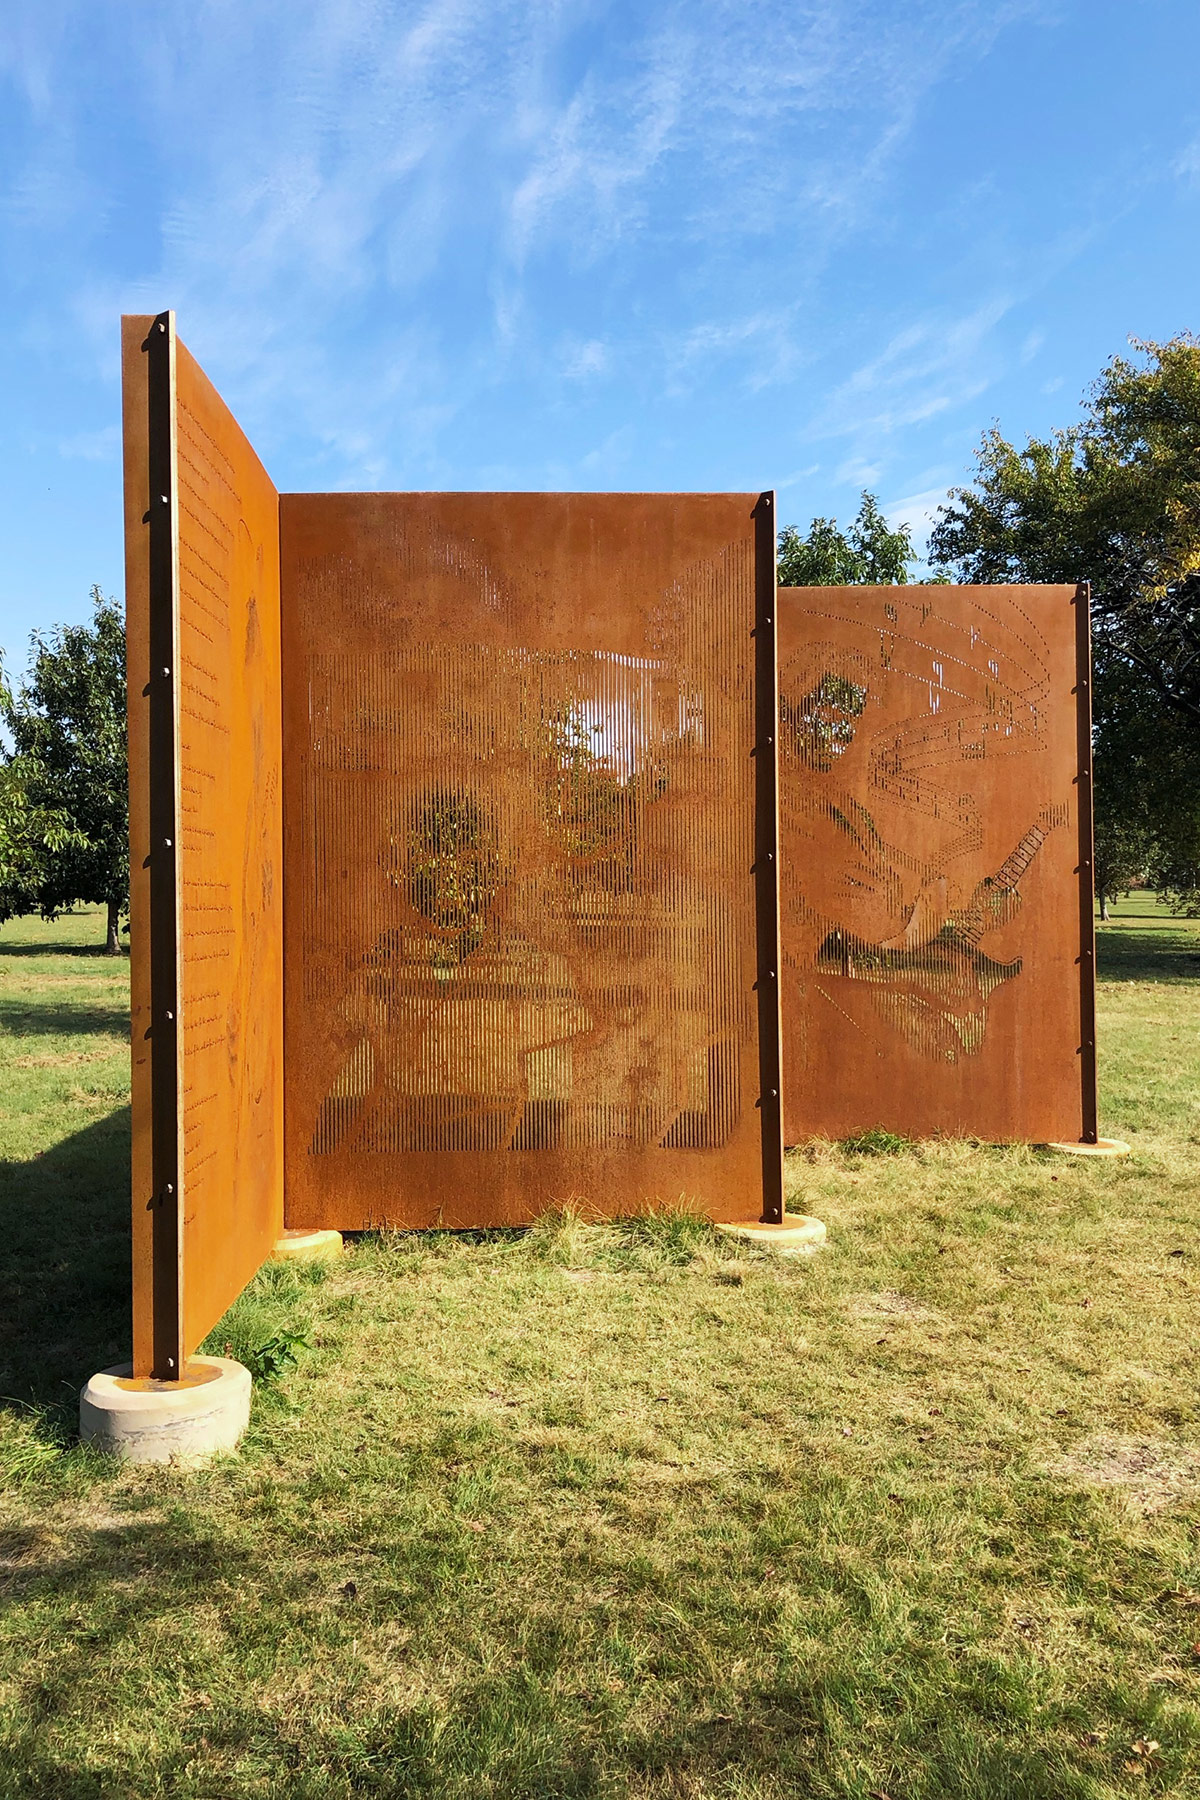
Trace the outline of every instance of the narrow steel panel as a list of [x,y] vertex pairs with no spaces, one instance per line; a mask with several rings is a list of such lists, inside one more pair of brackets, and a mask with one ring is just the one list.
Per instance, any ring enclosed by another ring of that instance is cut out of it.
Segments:
[[179,1064],[177,693],[178,564],[175,447],[176,344],[173,313],[123,320],[128,706],[129,717],[133,1149],[134,1373],[176,1380],[184,1364]]
[[609,1214],[686,1201],[725,1218],[762,1213],[763,1136],[758,1117],[754,741],[756,495],[283,495],[281,505],[284,664],[286,1211],[291,1226],[480,1225],[526,1220],[557,1203]]
[[757,977],[759,1052],[759,1097],[763,1171],[762,1221],[781,1224],[784,1213],[780,984],[780,935],[778,763],[778,702],[775,494],[763,493],[755,510],[756,540],[755,705],[755,874],[757,921]]
[[278,496],[235,421],[174,333],[173,315],[123,320],[131,865],[134,1373],[172,1379],[271,1249],[282,1228],[282,804],[279,671]]
[[1080,1128],[1082,830],[1076,796],[1083,735],[1077,724],[1077,607],[1074,587],[934,587],[781,589],[779,594],[781,843],[785,1137],[844,1136],[878,1125],[908,1135],[963,1134],[994,1141],[1078,1138]]
[[1095,977],[1095,887],[1094,864],[1093,745],[1091,683],[1090,583],[1081,582],[1075,592],[1077,765],[1080,1034],[1081,1142],[1096,1143],[1098,1136],[1098,1109]]

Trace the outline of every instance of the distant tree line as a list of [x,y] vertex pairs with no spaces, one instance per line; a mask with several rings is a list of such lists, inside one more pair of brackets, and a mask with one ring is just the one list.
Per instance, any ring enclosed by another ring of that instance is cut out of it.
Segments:
[[34,633],[29,671],[14,690],[0,671],[0,715],[10,742],[0,749],[0,921],[29,912],[52,918],[83,901],[107,908],[106,950],[120,954],[120,923],[129,903],[124,621],[120,608],[93,586],[91,625],[62,626],[47,636]]
[[795,526],[786,526],[779,532],[777,556],[777,581],[785,586],[866,585],[892,585],[905,583],[915,558],[910,527],[904,523],[893,529],[880,509],[876,497],[864,491],[857,516],[844,534],[834,519],[815,518],[804,538]]
[[[929,557],[936,579],[986,583],[1091,581],[1093,600],[1097,892],[1102,904],[1135,881],[1147,881],[1181,910],[1200,915],[1200,340],[1187,333],[1166,343],[1136,342],[1134,356],[1111,360],[1086,398],[1080,422],[1017,449],[994,428],[981,440],[972,486],[953,489],[930,534]],[[121,608],[94,587],[92,623],[34,635],[29,670],[14,688],[0,669],[0,716],[8,742],[0,744],[0,920],[31,911],[50,918],[82,901],[107,907],[107,950],[120,952],[120,921],[128,906],[125,650]],[[833,519],[815,518],[805,535],[790,525],[778,534],[778,579],[788,586],[907,583],[917,564],[908,525],[890,525],[873,495],[864,492],[856,518],[844,533]]]
[[[1145,880],[1181,911],[1200,915],[1200,339],[1185,333],[1166,343],[1135,342],[1136,359],[1118,356],[1108,364],[1086,398],[1081,422],[1017,449],[994,428],[981,440],[972,486],[952,490],[931,534],[928,559],[938,575],[975,583],[1091,581],[1093,610],[1096,885],[1101,905],[1130,884]],[[790,585],[906,582],[915,560],[905,527],[890,530],[871,495],[864,495],[858,518],[844,536],[832,520],[815,519],[806,538],[790,526],[779,537],[780,581]]]

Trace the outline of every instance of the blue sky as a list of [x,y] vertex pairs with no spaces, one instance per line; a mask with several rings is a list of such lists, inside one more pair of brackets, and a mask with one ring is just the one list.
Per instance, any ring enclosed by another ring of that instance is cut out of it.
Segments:
[[0,21],[0,643],[18,668],[30,628],[86,616],[90,583],[121,593],[118,314],[175,306],[181,333],[231,404],[280,488],[777,489],[783,521],[853,514],[862,485],[919,528],[969,466],[980,432],[994,420],[1017,438],[1073,419],[1082,390],[1126,340],[1200,328],[1200,10],[1197,0],[831,0],[819,4],[566,0],[6,0]]

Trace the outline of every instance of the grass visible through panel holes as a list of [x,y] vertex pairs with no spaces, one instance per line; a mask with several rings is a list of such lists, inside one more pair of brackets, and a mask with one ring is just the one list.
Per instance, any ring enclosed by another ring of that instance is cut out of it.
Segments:
[[[268,1265],[215,1330],[207,1347],[247,1357],[284,1332],[304,1335],[312,1348],[257,1395],[243,1452],[198,1474],[112,1468],[63,1446],[78,1382],[127,1348],[127,1134],[117,1113],[98,1122],[71,1098],[78,1065],[17,1067],[8,1132],[8,1262],[0,1241],[0,1390],[25,1402],[0,1408],[0,1587],[0,1795],[346,1800],[365,1794],[663,1800],[866,1800],[1111,1800],[1134,1791],[1189,1796],[1200,1788],[1200,1553],[1197,1548],[1200,1083],[1196,983],[1182,977],[1200,929],[1120,904],[1099,949],[1127,934],[1119,980],[1101,986],[1102,1128],[1133,1143],[1130,1158],[1099,1165],[945,1140],[867,1157],[828,1145],[788,1157],[789,1205],[828,1222],[829,1249],[802,1263],[731,1242],[685,1211],[608,1225],[559,1214],[526,1231],[363,1235],[335,1265]],[[21,990],[37,1034],[0,1037],[0,1059],[78,1054],[80,1020],[109,999],[69,983]],[[0,957],[0,974],[70,976],[74,952]]]

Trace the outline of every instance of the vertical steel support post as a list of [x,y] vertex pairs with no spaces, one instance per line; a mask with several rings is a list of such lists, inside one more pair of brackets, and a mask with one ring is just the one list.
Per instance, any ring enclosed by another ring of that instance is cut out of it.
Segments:
[[1090,600],[1090,583],[1080,581],[1075,593],[1076,627],[1077,812],[1078,831],[1080,1028],[1081,1142],[1095,1144],[1098,1138],[1097,1068],[1095,990],[1094,808],[1093,804]]
[[755,706],[755,831],[754,862],[757,932],[757,1004],[759,1052],[759,1103],[762,1152],[763,1222],[782,1223],[784,1212],[782,1108],[781,1096],[782,1040],[780,992],[780,939],[778,767],[778,696],[775,505],[773,492],[763,492],[755,509],[755,645],[754,668]]
[[182,1242],[178,898],[178,605],[177,463],[175,414],[176,344],[174,313],[157,315],[143,347],[148,358],[149,586],[149,867],[152,1142],[152,1257],[153,1377],[178,1381],[183,1373]]

